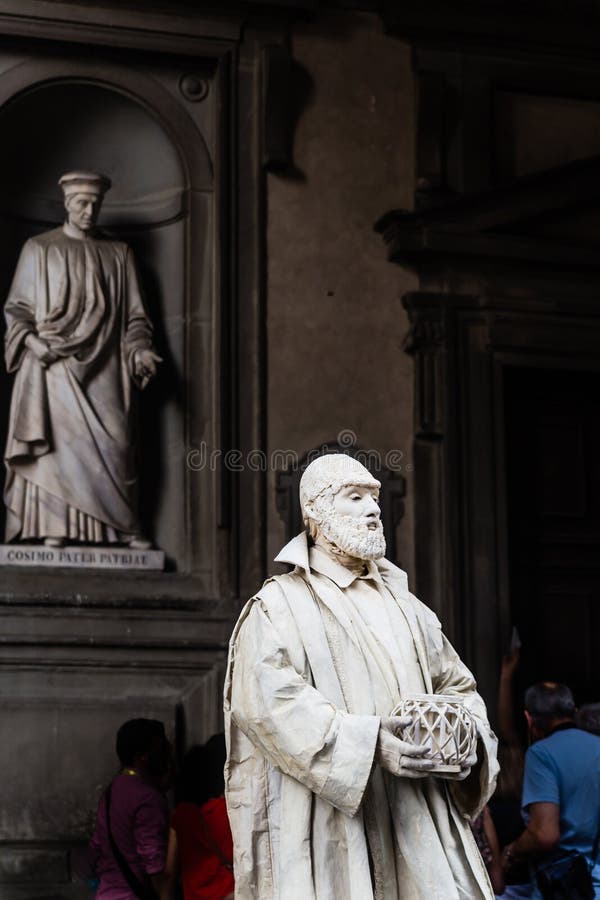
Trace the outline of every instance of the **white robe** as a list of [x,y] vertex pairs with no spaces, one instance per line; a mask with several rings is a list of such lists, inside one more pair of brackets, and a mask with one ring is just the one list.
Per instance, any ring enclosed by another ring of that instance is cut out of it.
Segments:
[[[235,851],[236,899],[249,900],[489,900],[494,894],[468,824],[492,793],[497,773],[496,742],[472,676],[443,635],[436,616],[408,592],[406,574],[385,560],[369,564],[368,576],[359,578],[318,550],[308,548],[305,533],[290,543],[276,559],[296,565],[294,573],[269,580],[243,610],[231,640],[225,691],[225,709],[227,742],[226,793]],[[478,723],[480,763],[463,783],[446,781],[429,776],[418,780],[394,777],[373,764],[380,717],[388,715],[403,696],[422,692],[460,695]]]

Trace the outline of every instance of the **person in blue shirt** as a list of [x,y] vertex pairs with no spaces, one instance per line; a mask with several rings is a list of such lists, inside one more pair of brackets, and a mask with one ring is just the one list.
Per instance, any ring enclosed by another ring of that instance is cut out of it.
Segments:
[[[576,852],[583,855],[591,871],[596,900],[600,900],[600,865],[597,852],[594,860],[594,850],[600,826],[600,737],[579,729],[575,724],[575,704],[570,688],[561,684],[545,682],[530,687],[525,694],[525,712],[532,744],[526,753],[522,805],[526,827],[521,836],[504,850],[503,865],[506,872],[517,862],[528,861],[534,877],[537,871]],[[542,898],[539,888],[535,885],[532,897]]]

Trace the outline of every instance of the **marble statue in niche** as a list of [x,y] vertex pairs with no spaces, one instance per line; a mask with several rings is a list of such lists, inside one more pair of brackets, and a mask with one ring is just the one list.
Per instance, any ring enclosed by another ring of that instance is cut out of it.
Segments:
[[95,229],[103,198],[111,183],[107,177],[91,172],[76,171],[63,175],[59,182],[64,194],[66,224],[28,240],[22,250],[5,307],[7,327],[5,346],[7,370],[14,375],[5,461],[7,470],[4,497],[7,515],[6,541],[42,540],[52,548],[68,543],[125,544],[141,550],[149,547],[138,518],[135,446],[135,390],[145,388],[161,361],[152,344],[152,327],[142,300],[132,253],[126,244],[103,237]]
[[[321,455],[307,467],[300,482],[300,503],[306,529],[286,545],[275,560],[295,567],[291,573],[270,578],[244,608],[232,635],[224,695],[228,756],[225,772],[226,793],[234,843],[236,896],[244,900],[337,897],[353,900],[493,900],[493,890],[469,826],[493,792],[497,773],[496,743],[473,677],[443,634],[437,616],[409,592],[406,574],[384,558],[385,544],[378,502],[380,484],[358,460],[342,454]],[[448,761],[442,758],[432,744],[411,738],[415,709],[397,713],[399,702],[411,697],[420,702],[425,694],[444,703],[447,712],[454,704],[468,723],[465,747]]]

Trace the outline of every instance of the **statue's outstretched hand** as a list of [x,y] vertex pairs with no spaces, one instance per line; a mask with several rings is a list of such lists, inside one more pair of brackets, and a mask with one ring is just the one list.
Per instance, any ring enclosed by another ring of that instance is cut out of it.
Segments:
[[25,339],[25,344],[30,351],[35,355],[43,367],[45,368],[52,364],[60,357],[50,348],[46,342],[31,332]]
[[158,364],[162,362],[162,358],[152,350],[148,349],[135,350],[134,359],[134,373],[141,389],[144,389],[147,384],[156,374]]
[[417,747],[396,736],[397,732],[411,723],[412,719],[406,716],[394,716],[381,719],[374,761],[394,775],[413,779],[426,777],[434,767],[435,761],[424,757],[427,752],[427,748]]

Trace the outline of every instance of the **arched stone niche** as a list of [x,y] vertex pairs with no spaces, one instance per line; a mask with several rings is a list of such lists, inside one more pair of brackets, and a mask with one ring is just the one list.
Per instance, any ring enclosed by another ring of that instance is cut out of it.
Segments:
[[[164,359],[159,375],[139,399],[140,505],[144,530],[167,555],[169,569],[184,572],[204,567],[202,545],[193,535],[202,531],[200,511],[191,525],[187,510],[194,501],[195,487],[208,501],[212,485],[200,486],[202,475],[186,469],[186,454],[192,432],[211,424],[214,410],[206,407],[215,362],[210,357],[214,327],[212,230],[213,204],[213,178],[211,160],[201,132],[169,94],[138,73],[111,68],[111,81],[105,67],[84,64],[54,67],[50,61],[19,65],[0,80],[0,126],[4,137],[0,145],[0,303],[5,301],[21,246],[33,234],[55,227],[65,219],[58,179],[65,171],[82,168],[104,172],[114,184],[105,199],[99,227],[133,247],[159,353]],[[4,445],[11,384],[3,368],[0,401],[1,440]],[[192,423],[191,408],[201,412]]]

